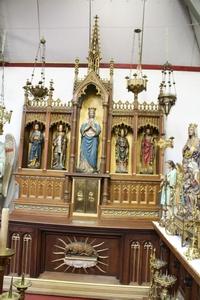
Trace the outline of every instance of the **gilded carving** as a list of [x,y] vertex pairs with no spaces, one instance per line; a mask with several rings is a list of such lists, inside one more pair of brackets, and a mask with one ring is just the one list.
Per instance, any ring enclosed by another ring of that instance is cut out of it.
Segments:
[[112,208],[114,209],[102,209],[102,216],[107,217],[148,217],[155,218],[159,217],[159,212],[155,210],[155,211],[142,210],[126,209],[116,209]]
[[123,112],[127,111],[134,110],[134,104],[129,102],[129,101],[124,102],[120,101],[116,102],[113,102],[113,110],[119,112],[119,111]]
[[28,178],[23,178],[25,177],[21,178],[21,182],[22,192],[21,191],[22,195],[23,196],[28,194]]
[[37,205],[27,204],[19,204],[15,203],[14,206],[16,210],[21,210],[38,211],[48,212],[57,213],[66,213],[67,216],[69,212],[69,208],[67,207],[57,206],[43,205],[35,204]]
[[44,113],[27,113],[26,116],[26,120],[25,124],[27,125],[28,124],[36,121],[37,119],[37,121],[42,123],[45,124],[46,120],[46,114]]
[[121,182],[112,182],[111,184],[113,199],[112,197],[112,202],[115,203],[130,204],[138,205],[138,207],[141,205],[156,204],[157,195],[159,188],[159,184],[148,184],[144,182],[145,183],[135,183],[128,181],[124,183],[123,181]]
[[71,122],[71,114],[64,114],[52,113],[51,116],[50,126],[54,125],[53,124],[61,122],[65,124],[70,124]]
[[148,123],[151,126],[156,128],[159,129],[159,125],[160,119],[157,117],[146,116],[142,117],[142,116],[138,118],[138,129],[147,125]]
[[113,127],[118,126],[122,124],[129,126],[132,128],[133,120],[133,118],[128,116],[127,117],[121,116],[113,116],[112,121],[112,128],[115,128]]
[[159,111],[160,107],[159,109],[159,105],[153,102],[149,103],[145,102],[144,102],[140,104],[139,102],[138,106],[138,110],[141,111],[145,111],[152,112]]

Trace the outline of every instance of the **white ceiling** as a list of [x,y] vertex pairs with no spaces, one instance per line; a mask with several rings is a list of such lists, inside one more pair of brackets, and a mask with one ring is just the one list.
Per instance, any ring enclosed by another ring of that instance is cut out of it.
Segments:
[[[108,63],[112,57],[116,63],[127,64],[136,63],[136,58],[134,58],[132,53],[133,43],[133,32],[135,28],[141,28],[142,20],[142,13],[143,1],[141,0],[0,0],[0,26],[2,35],[6,33],[4,56],[7,61],[11,63],[29,63],[33,62],[35,57],[39,39],[39,32],[37,8],[37,1],[39,2],[40,28],[41,36],[44,36],[47,42],[46,47],[46,61],[54,63],[72,63],[77,56],[83,64],[85,62],[88,52],[89,28],[89,7],[91,2],[91,10],[92,22],[95,15],[99,16],[100,37],[102,58],[103,63]],[[199,26],[192,11],[188,12],[187,2],[192,0],[146,0],[146,5],[144,31],[143,64],[161,65],[168,59],[173,65],[194,66],[200,66],[200,57],[198,43]]]

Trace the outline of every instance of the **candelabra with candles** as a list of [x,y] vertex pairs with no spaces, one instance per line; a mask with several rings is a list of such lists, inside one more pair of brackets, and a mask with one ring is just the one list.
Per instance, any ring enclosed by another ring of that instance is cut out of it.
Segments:
[[150,261],[151,281],[149,293],[149,299],[156,300],[160,299],[165,300],[171,300],[176,299],[172,296],[170,296],[168,289],[172,287],[175,283],[177,279],[174,275],[170,275],[166,273],[162,273],[161,270],[163,268],[167,265],[167,262],[156,258],[155,253],[156,252],[155,247],[152,254],[151,253]]
[[149,294],[149,299],[157,299],[158,295],[158,288],[157,284],[155,280],[159,273],[159,270],[166,266],[167,264],[168,263],[164,261],[156,258],[155,251],[156,253],[156,249],[154,248],[153,252],[150,257],[150,268],[151,278]]
[[166,273],[167,274],[164,274],[160,273],[156,276],[155,281],[160,287],[161,293],[160,291],[159,299],[164,300],[175,300],[175,298],[174,296],[170,296],[169,291],[169,290],[175,283],[177,279],[176,278],[174,275],[170,275]]
[[[43,38],[41,38],[39,44],[38,48],[34,62],[34,65],[33,70],[31,76],[31,81],[27,80],[26,85],[24,86],[27,96],[32,96],[35,100],[39,101],[44,99],[49,94],[49,90],[46,86],[45,88],[45,58],[46,40]],[[34,85],[34,80],[35,70],[37,66],[38,63],[40,67],[41,65],[41,77],[37,84]],[[52,88],[52,82],[50,87]]]
[[[134,39],[132,40],[136,40],[135,39],[136,34],[138,38],[138,57],[139,55],[138,62],[136,72],[135,72],[132,77],[130,73],[130,77],[126,76],[127,82],[127,87],[128,91],[131,91],[134,95],[134,107],[137,108],[138,104],[138,94],[147,89],[147,76],[142,74],[142,57],[143,47],[144,31],[144,27],[145,7],[145,1],[147,0],[144,0],[143,3],[143,10],[142,25],[142,29],[137,28],[137,29],[134,30]],[[134,44],[133,47],[134,49]]]
[[[137,104],[138,100],[138,94],[147,89],[147,76],[142,74],[141,56],[142,55],[141,52],[142,50],[139,45],[140,50],[139,51],[139,63],[138,63],[136,72],[133,75],[133,77],[126,77],[127,81],[127,87],[128,91],[131,91],[134,95],[134,103]],[[142,30],[140,29],[135,29],[134,32],[134,34],[138,34],[138,40],[140,41],[139,35],[140,36]]]

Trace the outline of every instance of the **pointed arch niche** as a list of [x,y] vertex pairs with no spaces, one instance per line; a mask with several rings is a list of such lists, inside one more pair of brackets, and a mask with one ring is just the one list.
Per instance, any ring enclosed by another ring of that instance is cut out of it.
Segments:
[[77,89],[74,94],[73,105],[73,129],[71,143],[71,153],[70,158],[71,172],[79,172],[80,158],[81,135],[80,130],[81,126],[88,118],[88,108],[95,108],[95,121],[99,124],[101,128],[101,132],[99,136],[98,154],[97,163],[97,167],[98,173],[106,173],[106,158],[108,133],[109,115],[109,94],[97,75],[92,71]]

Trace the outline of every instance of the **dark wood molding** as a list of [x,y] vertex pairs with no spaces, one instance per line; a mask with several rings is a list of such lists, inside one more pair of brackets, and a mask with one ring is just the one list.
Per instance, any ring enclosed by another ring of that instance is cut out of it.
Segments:
[[[173,70],[177,71],[196,72],[200,72],[200,67],[198,66],[185,66],[173,65]],[[46,62],[45,67],[50,68],[74,68],[74,63],[47,63]],[[34,63],[26,62],[28,63],[18,62],[11,62],[13,63],[6,62],[4,67],[21,67],[25,68],[26,67],[34,67]],[[136,68],[135,64],[116,63],[115,65],[114,63],[114,68],[119,69],[125,69]],[[141,67],[145,70],[162,70],[163,66],[161,65],[147,64],[145,64]],[[102,63],[101,65],[100,63],[100,68],[109,68],[111,64],[107,63]],[[79,66],[81,68],[87,68],[89,64],[85,63],[80,63]],[[37,64],[37,67],[41,67],[41,64]]]

